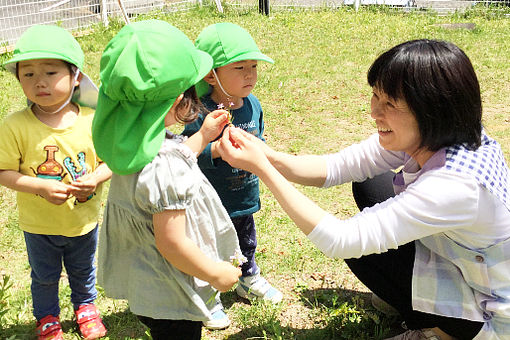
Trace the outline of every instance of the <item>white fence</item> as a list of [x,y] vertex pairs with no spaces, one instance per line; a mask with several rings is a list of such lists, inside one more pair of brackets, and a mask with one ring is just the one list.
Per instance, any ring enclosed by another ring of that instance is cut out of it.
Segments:
[[[93,23],[102,22],[107,24],[110,16],[121,16],[118,0],[0,0],[0,53],[11,50],[15,42],[28,27],[35,24],[57,24],[72,31],[83,31]],[[345,5],[353,5],[357,8],[361,5],[382,5],[399,8],[404,10],[431,9],[440,14],[457,10],[462,10],[478,3],[500,5],[504,8],[510,8],[510,0],[485,0],[481,1],[463,0],[257,0],[225,0],[231,6],[256,7],[263,3],[264,8],[269,5],[271,9],[305,7],[339,7]],[[187,10],[203,0],[122,0],[128,16],[159,9],[166,12]],[[212,0],[221,11],[221,0]],[[263,11],[267,14],[269,7]]]
[[[0,0],[0,45],[2,52],[9,51],[22,33],[29,27],[35,24],[57,24],[72,31],[86,29],[90,24],[99,22],[108,23],[108,18],[113,15],[121,15],[120,9],[117,0]],[[186,10],[193,6],[198,0],[121,0],[129,16],[158,9],[168,11]]]

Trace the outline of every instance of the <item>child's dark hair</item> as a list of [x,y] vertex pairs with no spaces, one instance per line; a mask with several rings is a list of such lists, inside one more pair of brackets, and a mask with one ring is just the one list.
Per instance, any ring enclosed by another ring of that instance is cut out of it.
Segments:
[[368,72],[368,82],[370,86],[378,88],[393,99],[404,99],[416,118],[421,138],[421,145],[432,151],[436,151],[444,147],[462,144],[474,149],[480,146],[482,125],[481,121],[482,111],[480,88],[474,69],[469,59],[461,49],[450,42],[423,39],[405,42],[392,48],[381,55],[375,60]]
[[203,105],[199,99],[194,85],[183,93],[183,98],[176,107],[176,115],[175,117],[178,122],[182,124],[187,124],[193,122],[198,117],[198,113],[204,109]]

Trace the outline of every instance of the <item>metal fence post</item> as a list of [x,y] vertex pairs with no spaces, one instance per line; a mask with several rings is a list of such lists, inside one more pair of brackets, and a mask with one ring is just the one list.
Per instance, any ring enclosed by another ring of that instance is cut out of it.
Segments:
[[259,13],[264,14],[267,16],[269,15],[269,0],[259,0]]
[[101,18],[104,25],[107,26],[109,25],[108,17],[107,8],[106,4],[107,0],[101,0],[100,3],[100,8]]

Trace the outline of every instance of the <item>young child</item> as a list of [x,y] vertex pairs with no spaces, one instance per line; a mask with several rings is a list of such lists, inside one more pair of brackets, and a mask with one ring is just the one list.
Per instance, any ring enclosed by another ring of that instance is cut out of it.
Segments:
[[59,307],[58,288],[63,262],[67,273],[71,290],[71,299],[82,336],[87,339],[95,339],[105,335],[106,331],[94,302],[97,296],[94,257],[96,251],[98,230],[97,223],[101,200],[102,183],[110,178],[112,172],[97,157],[92,143],[91,128],[97,94],[97,89],[88,77],[80,71],[83,67],[84,55],[78,43],[69,32],[56,26],[37,25],[30,28],[22,35],[16,45],[13,58],[5,63],[5,67],[16,75],[29,102],[28,108],[6,117],[0,127],[0,184],[17,191],[17,200],[19,212],[19,226],[23,230],[31,269],[32,285],[33,313],[37,321],[37,335],[40,340],[64,338],[59,319]]
[[[210,54],[214,60],[213,69],[205,78],[201,85],[210,85],[210,91],[200,99],[209,112],[223,106],[230,111],[233,125],[249,132],[263,140],[264,125],[262,108],[257,98],[251,93],[257,81],[257,60],[273,63],[272,59],[261,53],[251,35],[244,29],[232,23],[218,23],[206,27],[199,35],[195,43],[197,48]],[[198,158],[200,167],[218,193],[236,229],[242,253],[248,260],[242,266],[242,276],[236,289],[239,296],[247,298],[260,298],[276,303],[282,301],[282,293],[270,285],[260,274],[260,270],[255,261],[255,253],[257,242],[253,214],[260,209],[259,188],[258,177],[248,172],[234,168],[220,158],[216,148],[217,140],[208,145]],[[207,115],[207,111],[200,114],[199,119],[185,127],[183,134],[189,136],[199,130]],[[216,325],[206,324],[207,328],[226,327],[231,323],[226,315],[220,308],[215,316]]]
[[195,48],[192,42],[178,29],[163,21],[150,20],[128,24],[108,43],[101,60],[101,84],[97,109],[93,124],[93,138],[98,154],[113,171],[100,239],[98,280],[109,296],[128,300],[130,309],[149,328],[153,339],[201,339],[202,322],[212,318],[210,310],[214,311],[216,290],[227,291],[238,281],[242,271],[228,262],[231,256],[240,252],[236,232],[218,196],[197,165],[196,155],[212,140],[217,137],[228,123],[228,112],[219,110],[211,113],[200,131],[189,139],[166,132],[165,128],[177,122],[192,122],[200,108],[194,85],[210,71],[212,64],[211,57]]

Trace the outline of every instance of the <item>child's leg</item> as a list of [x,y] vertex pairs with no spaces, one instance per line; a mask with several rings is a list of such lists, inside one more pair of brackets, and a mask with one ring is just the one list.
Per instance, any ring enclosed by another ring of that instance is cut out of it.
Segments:
[[96,269],[94,263],[94,258],[97,248],[98,226],[87,234],[81,236],[68,238],[68,243],[65,248],[64,259],[64,263],[68,276],[71,292],[71,301],[76,311],[80,305],[93,303],[97,296],[97,291],[95,286],[96,280]]
[[250,276],[255,274],[260,270],[255,262],[255,254],[257,243],[255,223],[252,214],[244,216],[236,217],[231,219],[234,226],[236,230],[239,241],[240,248],[242,253],[248,261],[241,266],[242,276]]
[[24,232],[25,241],[31,270],[31,275],[32,281],[31,288],[33,303],[33,313],[36,319],[39,320],[48,315],[58,316],[60,312],[58,296],[59,281],[62,270],[62,259],[63,253],[62,240],[61,236],[35,234]]
[[283,297],[282,293],[271,285],[265,278],[260,275],[260,270],[255,261],[255,252],[257,244],[256,231],[253,215],[249,215],[233,218],[231,218],[237,232],[241,251],[248,261],[241,266],[242,276],[239,281],[236,291],[241,297],[248,298],[260,298],[275,303],[279,303]]
[[198,321],[183,320],[153,319],[148,317],[137,315],[140,321],[149,328],[153,340],[200,340],[201,338],[202,322]]

